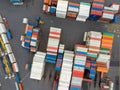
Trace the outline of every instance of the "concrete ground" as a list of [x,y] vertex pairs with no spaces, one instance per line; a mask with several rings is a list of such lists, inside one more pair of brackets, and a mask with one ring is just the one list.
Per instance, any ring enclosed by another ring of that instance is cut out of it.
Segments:
[[[70,18],[64,19],[56,18],[55,16],[47,15],[42,13],[43,0],[25,0],[25,4],[22,6],[14,6],[8,1],[10,0],[1,0],[0,7],[0,14],[1,14],[8,19],[13,37],[13,38],[10,42],[16,58],[20,69],[20,75],[22,79],[24,90],[51,90],[52,86],[53,77],[49,81],[49,74],[51,71],[54,77],[54,65],[48,64],[46,64],[46,68],[48,68],[44,71],[48,73],[47,74],[46,79],[42,79],[41,81],[30,80],[29,76],[29,72],[24,69],[25,68],[25,64],[32,61],[33,54],[30,53],[24,50],[21,46],[20,38],[21,34],[23,34],[25,26],[22,23],[22,19],[25,17],[30,18],[28,19],[32,22],[34,22],[36,16],[41,16],[41,17],[45,22],[45,24],[41,26],[42,31],[40,43],[40,48],[38,48],[42,51],[45,51],[46,49],[49,31],[49,28],[52,26],[62,28],[61,41],[59,42],[65,44],[65,48],[68,50],[73,50],[74,46],[74,44],[78,43],[83,44],[83,42],[82,41],[84,32],[87,31],[93,30],[94,31],[98,31],[102,32],[103,31],[107,31],[107,24],[102,23],[98,22],[98,23],[91,22],[87,22],[83,23],[84,22],[78,22],[73,19],[68,19]],[[113,90],[120,90],[119,87],[119,64],[118,65],[120,58],[120,43],[118,43],[120,40],[120,39],[117,34],[115,37],[113,48],[112,61],[110,69],[110,73],[107,75],[111,76],[111,77],[115,83],[115,89]],[[0,90],[16,90],[15,87],[14,80],[6,80],[3,78],[4,76],[2,72],[2,68],[0,68],[0,80],[2,84],[2,87],[0,87]],[[91,85],[89,85],[85,83],[83,86],[83,90],[100,90],[97,88],[93,88],[93,84]],[[112,3],[113,2],[120,3],[120,1],[118,0],[106,0],[106,3],[104,4],[108,5]],[[84,0],[86,2],[90,2],[90,0]],[[75,1],[77,2],[82,0],[73,0]],[[74,1],[72,0],[70,0],[70,1]]]

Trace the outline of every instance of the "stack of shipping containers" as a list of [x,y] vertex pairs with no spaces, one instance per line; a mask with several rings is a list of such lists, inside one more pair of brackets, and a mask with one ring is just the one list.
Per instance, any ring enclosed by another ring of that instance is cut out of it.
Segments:
[[27,50],[32,52],[36,52],[38,47],[39,41],[38,43],[39,35],[40,30],[38,28],[34,28],[33,25],[31,25],[27,24],[26,26],[24,35],[21,36],[22,46]]
[[99,54],[98,58],[97,59],[97,70],[98,72],[102,72],[107,73],[109,69],[110,61],[110,55],[104,54]]
[[86,45],[88,49],[87,57],[86,68],[89,72],[88,74],[89,78],[94,79],[95,78],[96,70],[96,59],[99,53],[100,49],[102,35],[101,32],[90,31],[89,33],[88,31],[87,38]]
[[82,45],[76,45],[75,48],[75,57],[73,66],[73,70],[71,82],[70,90],[81,90],[82,86],[83,76],[84,78],[84,73],[86,62],[87,54],[87,50],[86,46]]
[[48,42],[47,49],[46,62],[52,63],[56,63],[56,59],[59,45],[60,39],[61,29],[60,28],[50,27],[50,30]]
[[[20,80],[21,80],[19,76],[19,70],[18,65],[13,52],[10,44],[8,40],[6,28],[3,21],[1,16],[0,14],[0,16],[1,18],[0,18],[2,22],[0,22],[0,33],[2,40],[3,44],[2,42],[2,47],[4,47],[4,50],[7,50],[4,52],[3,59],[5,58],[6,62],[3,63],[8,63],[9,61],[10,64],[10,68],[12,65],[12,70],[10,71],[13,71],[15,75],[15,79],[18,86],[20,90],[23,90],[22,84]],[[7,71],[7,68],[6,69]]]
[[114,3],[111,7],[107,7],[105,6],[104,8],[102,17],[100,19],[101,21],[110,22],[115,18],[115,14],[117,14],[119,9],[119,5],[115,4],[114,6]]
[[67,17],[74,18],[76,18],[78,13],[80,4],[73,2],[69,2],[68,5]]
[[36,52],[38,47],[38,41],[39,37],[37,36],[39,36],[39,32],[40,30],[36,28],[34,28],[32,32],[32,35],[30,45],[30,51],[32,52]]
[[44,73],[45,63],[45,59],[46,53],[38,51],[37,51],[33,58],[32,68],[31,69],[30,78],[32,79],[41,80],[42,77]]
[[106,22],[113,23],[118,21],[118,17],[117,14],[120,14],[120,5],[114,3],[111,5],[109,6],[111,7],[105,7],[104,9],[104,6],[105,0],[94,0],[90,3],[80,2],[80,4],[78,3],[65,0],[44,0],[43,11],[46,13],[48,13],[52,15],[56,15],[56,17],[63,18],[69,17],[72,18],[76,19],[78,21],[82,21],[84,22],[88,20],[97,21],[102,21]]
[[62,68],[60,74],[59,82],[58,86],[58,90],[69,90],[70,83],[72,71],[73,61],[74,56],[74,52],[72,51],[65,50],[64,53],[63,61],[62,66]]
[[97,60],[97,71],[102,72],[108,72],[109,68],[110,59],[112,48],[114,38],[114,34],[105,32],[103,32],[101,44],[100,52],[101,54],[99,56]]
[[56,66],[55,69],[56,71],[60,71],[61,69],[62,64],[63,60],[63,57],[65,45],[64,44],[60,44],[59,47],[57,58]]
[[77,21],[81,21],[85,22],[89,16],[89,15],[91,4],[89,3],[80,2],[80,6],[78,15],[76,19]]
[[62,18],[66,18],[67,11],[68,5],[68,1],[66,0],[58,0],[57,4],[56,13],[56,17]]
[[50,11],[50,6],[49,6],[45,4],[43,6],[43,10],[45,13],[49,13]]
[[44,0],[43,11],[47,13],[55,14],[56,12],[56,10],[57,0]]
[[27,24],[25,30],[25,34],[24,32],[25,36],[24,34],[24,40],[22,37],[23,41],[22,39],[22,45],[26,50],[30,50],[30,44],[32,33],[33,27],[34,26]]
[[92,7],[91,5],[91,10],[89,19],[92,20],[98,20],[102,15],[103,10],[104,6],[104,4],[105,0],[93,0]]

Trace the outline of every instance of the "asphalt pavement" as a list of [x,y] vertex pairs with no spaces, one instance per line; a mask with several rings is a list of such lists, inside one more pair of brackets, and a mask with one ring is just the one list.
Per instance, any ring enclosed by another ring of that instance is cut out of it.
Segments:
[[[31,22],[35,22],[35,18],[38,16],[41,16],[42,20],[46,21],[44,25],[41,25],[42,32],[40,40],[40,45],[39,50],[45,52],[46,50],[47,43],[48,39],[49,29],[51,26],[61,28],[62,30],[61,38],[60,43],[65,44],[65,49],[69,50],[73,50],[74,48],[74,44],[78,43],[83,44],[84,44],[82,40],[83,40],[83,35],[85,31],[89,31],[93,30],[94,31],[98,31],[102,32],[103,31],[107,31],[107,24],[99,22],[96,23],[92,22],[88,22],[82,23],[84,22],[75,21],[74,19],[66,18],[68,19],[63,19],[57,18],[54,16],[49,15],[45,14],[42,13],[43,0],[25,0],[25,4],[22,6],[14,6],[8,1],[10,0],[1,0],[0,7],[0,14],[1,14],[5,17],[6,17],[9,23],[13,37],[13,38],[10,42],[19,66],[20,70],[20,75],[22,79],[24,90],[51,90],[52,88],[52,84],[55,71],[54,70],[54,65],[50,64],[46,64],[46,68],[45,70],[46,74],[46,78],[41,80],[42,81],[31,80],[29,77],[29,72],[25,70],[25,64],[32,61],[33,54],[28,52],[24,50],[21,46],[20,38],[21,34],[23,34],[25,26],[26,25],[22,24],[22,19],[25,17],[29,18],[30,23]],[[109,74],[115,83],[115,89],[113,90],[120,90],[119,87],[119,68],[120,64],[118,64],[120,60],[120,43],[120,39],[116,34],[113,47],[113,52],[111,61],[112,61]],[[4,76],[0,67],[0,80],[2,84],[2,87],[0,87],[0,90],[16,90],[15,87],[14,80],[5,80],[3,76]],[[93,84],[86,84],[86,82],[83,86],[83,90],[100,90],[97,88],[93,88]],[[120,5],[120,1],[118,0],[106,0],[106,3],[104,4],[108,5],[112,3],[113,2],[119,3]],[[51,71],[52,73],[52,79],[49,80],[49,75]],[[83,0],[75,0],[74,1],[75,2],[79,2]],[[89,2],[90,2],[90,0],[84,0],[82,1]],[[71,0],[69,1],[73,1],[73,0]]]

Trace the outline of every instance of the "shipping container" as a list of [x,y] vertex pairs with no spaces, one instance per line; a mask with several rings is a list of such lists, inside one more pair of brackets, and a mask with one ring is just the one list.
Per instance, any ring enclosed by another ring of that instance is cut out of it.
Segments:
[[62,18],[66,18],[67,11],[68,5],[68,1],[66,0],[58,0],[57,4],[56,13],[56,17]]
[[57,56],[56,58],[57,54],[58,51],[60,38],[61,30],[60,28],[50,27],[49,39],[48,40],[47,49],[46,62],[53,63],[57,62],[56,61]]
[[56,71],[60,71],[61,69],[63,58],[64,51],[65,45],[64,44],[60,44],[59,47],[58,53],[57,56],[57,60],[55,69]]
[[82,82],[83,80],[85,67],[87,54],[87,50],[86,46],[80,45],[75,45],[75,55],[73,67],[72,76],[70,90],[75,90],[73,89],[77,90],[81,90],[82,86]]
[[89,16],[90,8],[91,4],[90,3],[80,2],[79,12],[77,18],[76,19],[77,21],[81,21],[85,22]]
[[46,53],[38,51],[37,51],[33,58],[33,61],[31,69],[30,78],[32,79],[41,80],[44,73],[45,63],[45,59]]
[[58,86],[58,90],[69,90],[70,82],[72,74],[72,69],[74,54],[74,52],[72,51],[65,50],[64,53],[62,66],[60,74],[59,82]]

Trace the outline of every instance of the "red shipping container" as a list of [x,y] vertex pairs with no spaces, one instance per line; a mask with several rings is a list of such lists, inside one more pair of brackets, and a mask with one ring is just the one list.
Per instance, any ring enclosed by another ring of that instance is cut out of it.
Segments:
[[81,86],[72,85],[69,87],[80,88],[81,88]]
[[49,38],[57,39],[61,39],[59,37],[51,36],[49,36]]
[[86,48],[86,46],[85,45],[75,44],[75,47],[82,47]]
[[73,76],[76,77],[83,77],[84,76],[84,72],[79,71],[75,70],[73,70]]
[[34,32],[31,34],[38,35],[38,32]]
[[58,48],[50,46],[47,46],[48,49],[52,49],[57,50]]
[[86,57],[88,55],[82,54],[76,54],[76,56],[82,56]]
[[89,40],[94,40],[101,41],[101,39],[99,38],[89,37]]
[[29,25],[27,28],[27,30],[32,30],[33,28],[34,27]]
[[93,1],[100,2],[105,2],[105,0],[95,0]]
[[57,63],[56,66],[57,66],[61,67],[62,65]]
[[102,11],[95,10],[91,10],[91,15],[103,16],[102,15]]
[[50,34],[60,35],[60,33],[58,32],[52,32],[51,30]]
[[64,60],[57,58],[57,61],[62,62]]
[[69,5],[80,6],[80,4],[73,2],[69,2]]
[[52,53],[57,55],[57,52],[47,51],[47,53]]
[[103,4],[99,4],[93,3],[92,6],[92,8],[101,8],[101,9],[105,6]]

